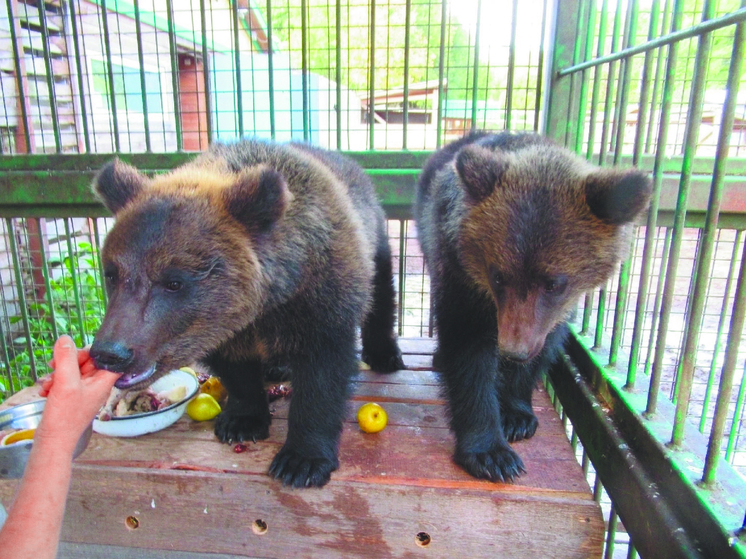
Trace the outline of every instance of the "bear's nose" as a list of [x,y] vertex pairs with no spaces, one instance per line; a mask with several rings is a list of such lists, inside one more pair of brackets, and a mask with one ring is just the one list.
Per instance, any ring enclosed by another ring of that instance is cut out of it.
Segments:
[[92,344],[90,351],[90,355],[94,362],[97,368],[104,369],[115,372],[123,372],[126,368],[133,360],[134,352],[123,344],[118,342],[97,341]]

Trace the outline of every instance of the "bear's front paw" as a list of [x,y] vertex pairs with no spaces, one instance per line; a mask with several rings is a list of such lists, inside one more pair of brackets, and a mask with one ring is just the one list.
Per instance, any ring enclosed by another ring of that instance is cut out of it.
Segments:
[[286,445],[276,455],[270,467],[269,472],[274,478],[280,480],[284,485],[301,488],[306,487],[320,487],[326,484],[330,479],[331,472],[337,469],[339,465],[338,460],[319,457],[309,457],[296,449],[290,448]]
[[454,457],[455,462],[463,467],[472,476],[496,482],[511,482],[522,473],[526,471],[520,457],[509,446],[496,446],[486,452],[477,452],[457,451]]
[[523,411],[515,410],[511,410],[502,415],[502,426],[504,435],[509,442],[513,442],[531,438],[536,432],[538,425],[538,421],[534,414]]
[[214,430],[215,434],[220,441],[226,443],[251,441],[255,442],[269,437],[269,421],[249,415],[232,413],[229,411],[224,411],[217,416]]

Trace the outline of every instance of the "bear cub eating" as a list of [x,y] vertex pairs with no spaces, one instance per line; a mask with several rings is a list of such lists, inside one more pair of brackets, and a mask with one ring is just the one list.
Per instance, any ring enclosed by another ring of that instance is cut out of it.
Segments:
[[532,392],[543,371],[559,357],[567,332],[566,321],[581,294],[606,282],[629,251],[633,221],[647,208],[652,188],[649,178],[637,169],[601,169],[539,135],[504,133],[497,134],[475,133],[443,148],[429,159],[417,184],[415,212],[420,243],[431,280],[432,305],[438,340],[433,364],[439,371],[448,402],[451,428],[456,438],[454,460],[473,476],[494,481],[511,481],[526,469],[520,458],[508,443],[532,437],[539,426],[531,405]]
[[281,366],[290,371],[293,387],[286,442],[272,462],[269,472],[288,486],[323,486],[338,466],[338,449],[350,379],[359,370],[355,350],[357,327],[361,327],[363,358],[375,371],[388,372],[404,368],[394,331],[395,301],[390,250],[385,228],[385,218],[368,176],[354,162],[338,154],[299,144],[279,144],[247,140],[229,144],[217,144],[188,164],[152,179],[116,159],[99,172],[92,187],[117,220],[105,240],[102,257],[109,305],[90,352],[98,367],[123,373],[116,385],[124,389],[150,380],[153,374],[201,360],[221,379],[228,392],[228,403],[216,420],[215,434],[223,442],[264,439],[269,437],[270,413],[263,382],[267,368]]

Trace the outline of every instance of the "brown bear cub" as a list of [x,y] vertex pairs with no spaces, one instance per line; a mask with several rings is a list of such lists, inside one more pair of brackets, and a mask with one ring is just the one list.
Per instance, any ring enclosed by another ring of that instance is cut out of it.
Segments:
[[431,290],[438,343],[433,361],[441,376],[449,406],[451,427],[457,439],[454,460],[473,476],[496,481],[510,481],[525,470],[520,458],[507,443],[533,437],[538,424],[531,405],[532,392],[543,371],[559,357],[567,331],[566,321],[581,293],[605,283],[629,249],[632,223],[647,207],[651,191],[651,181],[640,171],[597,168],[544,138],[534,134],[476,133],[445,147],[430,158],[418,182],[415,209],[419,239],[431,279]]
[[102,255],[109,306],[90,353],[99,367],[124,373],[116,385],[123,389],[146,381],[156,371],[164,371],[201,360],[221,379],[229,394],[227,405],[216,420],[215,434],[223,442],[265,439],[269,436],[270,413],[262,379],[267,366],[282,366],[291,371],[293,388],[286,442],[271,464],[270,473],[288,486],[323,486],[338,466],[337,453],[350,381],[358,370],[356,352],[357,327],[361,326],[363,359],[376,371],[389,372],[403,367],[394,329],[395,303],[391,260],[384,215],[369,179],[358,165],[342,156],[303,145],[244,141],[215,146],[188,164],[152,179],[116,159],[102,169],[94,182],[94,190],[117,219],[103,246]]

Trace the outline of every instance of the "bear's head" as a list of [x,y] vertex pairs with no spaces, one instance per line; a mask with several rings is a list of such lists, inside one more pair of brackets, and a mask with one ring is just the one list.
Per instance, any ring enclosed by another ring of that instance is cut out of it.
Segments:
[[625,258],[630,248],[632,224],[648,206],[652,188],[650,179],[637,169],[605,169],[593,166],[561,147],[548,143],[539,143],[511,151],[494,150],[478,145],[465,146],[456,156],[455,169],[463,189],[466,211],[458,233],[459,251],[463,266],[475,282],[494,300],[497,312],[498,346],[502,356],[520,362],[528,361],[540,352],[549,333],[570,314],[581,294],[606,282],[612,274],[619,260]]
[[260,311],[263,292],[269,281],[263,274],[257,255],[263,241],[283,215],[292,197],[283,178],[276,170],[262,165],[234,174],[217,165],[186,166],[152,179],[117,159],[103,168],[94,180],[93,189],[117,220],[106,238],[101,254],[109,306],[91,349],[91,355],[98,367],[124,373],[117,382],[118,388],[127,388],[148,379],[156,370],[165,371],[191,363],[217,347],[254,320]]

